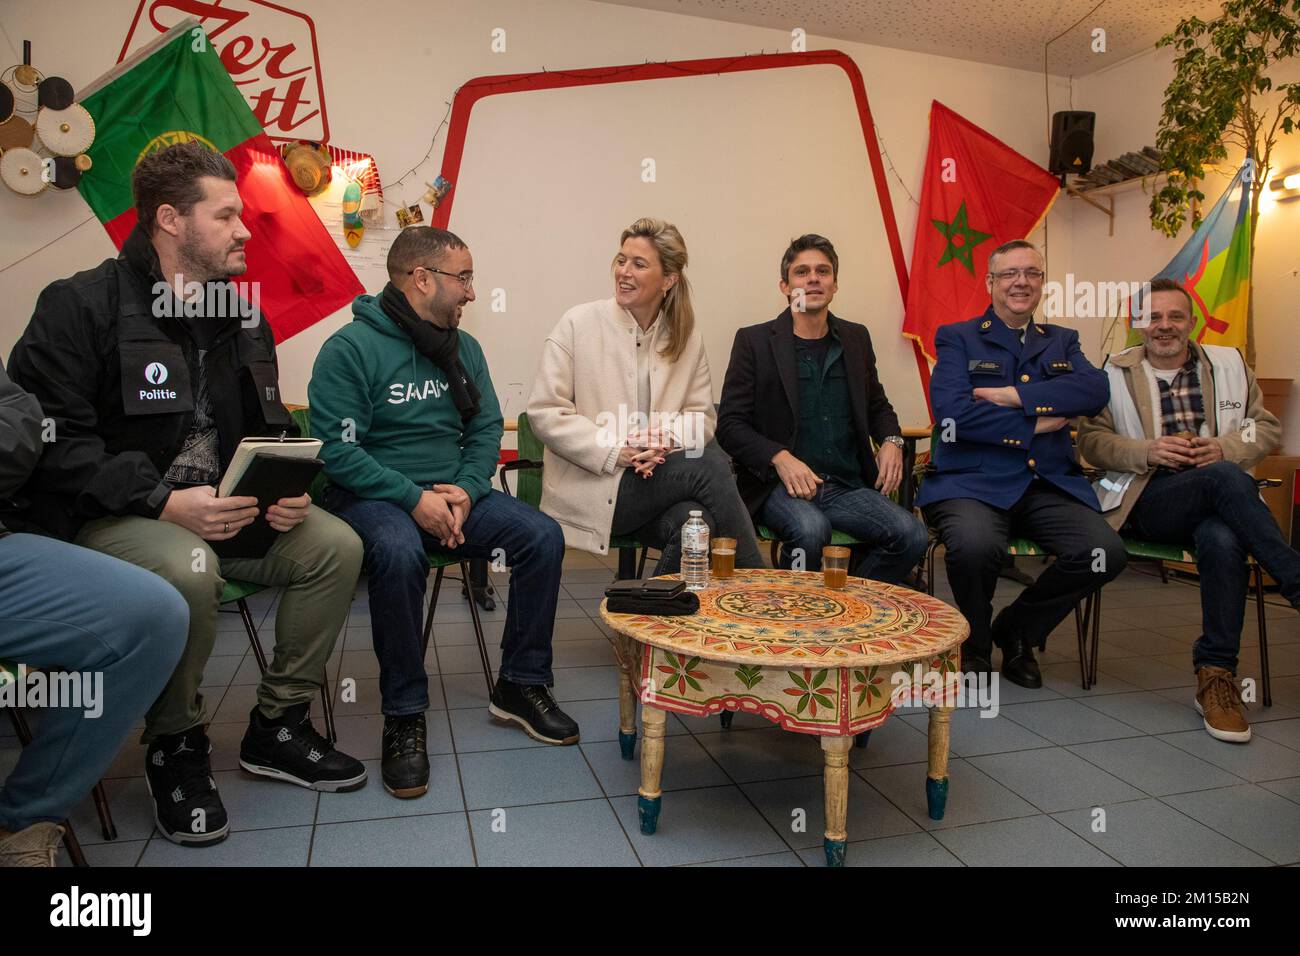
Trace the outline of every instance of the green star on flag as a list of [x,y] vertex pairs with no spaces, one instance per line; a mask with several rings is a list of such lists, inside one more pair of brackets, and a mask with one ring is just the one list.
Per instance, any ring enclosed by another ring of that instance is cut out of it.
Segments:
[[986,234],[970,228],[967,223],[966,202],[963,200],[952,222],[948,223],[940,219],[932,219],[932,224],[947,238],[947,245],[936,266],[941,266],[953,259],[959,262],[973,275],[972,249],[978,244],[991,238],[991,234]]

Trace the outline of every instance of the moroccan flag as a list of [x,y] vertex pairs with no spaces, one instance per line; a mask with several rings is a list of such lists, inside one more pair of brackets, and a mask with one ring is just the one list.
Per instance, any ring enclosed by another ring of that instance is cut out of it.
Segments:
[[[1212,209],[1179,252],[1154,278],[1171,278],[1183,285],[1191,296],[1196,317],[1192,338],[1199,343],[1230,346],[1245,350],[1249,295],[1250,257],[1249,213],[1251,188],[1245,177],[1247,167],[1243,165]],[[1125,347],[1140,344],[1141,336],[1130,325],[1141,304],[1130,301],[1128,311],[1130,326]]]
[[260,305],[280,342],[348,304],[363,287],[286,168],[197,22],[188,18],[82,91],[79,101],[95,120],[96,139],[89,153],[94,165],[80,178],[79,191],[120,249],[137,221],[130,179],[140,159],[173,143],[196,139],[228,157],[236,167],[238,188],[244,204],[243,220],[252,235],[246,246],[247,271],[239,280],[259,283]]
[[935,358],[934,334],[939,326],[968,319],[985,311],[989,302],[985,279],[988,254],[1003,242],[1026,237],[1046,215],[1059,191],[1058,179],[983,130],[934,100],[930,115],[930,135],[911,263],[903,335],[913,339],[932,362]]

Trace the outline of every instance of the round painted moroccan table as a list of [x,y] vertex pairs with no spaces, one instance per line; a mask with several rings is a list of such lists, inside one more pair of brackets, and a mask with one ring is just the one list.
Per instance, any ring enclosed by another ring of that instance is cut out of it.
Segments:
[[[666,711],[696,716],[723,714],[725,726],[734,710],[761,716],[789,731],[820,736],[824,755],[825,851],[828,865],[841,866],[845,856],[849,750],[855,738],[882,724],[893,710],[901,672],[912,687],[921,671],[951,681],[959,672],[959,646],[970,630],[957,609],[911,589],[850,577],[844,590],[827,589],[820,573],[746,569],[699,592],[700,610],[694,615],[662,616],[610,613],[602,601],[601,616],[616,633],[615,646],[620,662],[620,742],[624,759],[633,759],[637,696],[645,704],[639,806],[641,832],[653,835],[659,822]],[[951,707],[940,703],[929,707],[929,739],[926,790],[929,816],[941,820],[946,802]]]

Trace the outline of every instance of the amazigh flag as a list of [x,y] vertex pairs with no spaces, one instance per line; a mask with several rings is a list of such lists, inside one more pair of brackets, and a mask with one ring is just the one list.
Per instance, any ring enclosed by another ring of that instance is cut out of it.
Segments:
[[[1249,215],[1251,186],[1246,174],[1249,164],[1241,168],[1210,212],[1176,256],[1154,278],[1171,278],[1182,284],[1191,296],[1196,319],[1192,337],[1198,343],[1245,348],[1250,282],[1250,236]],[[1139,344],[1142,337],[1130,326],[1139,303],[1129,301],[1129,326],[1126,347]]]
[[935,360],[934,336],[938,326],[971,318],[985,311],[989,301],[985,278],[988,254],[1003,242],[1026,237],[1046,215],[1060,189],[1056,178],[982,129],[933,100],[930,115],[930,136],[911,264],[903,334],[914,340],[929,359]]
[[245,207],[242,219],[252,235],[246,246],[247,271],[240,280],[259,283],[260,305],[281,342],[343,307],[365,290],[299,189],[197,22],[190,18],[171,29],[83,91],[78,100],[95,120],[96,139],[89,153],[94,165],[80,179],[78,189],[119,249],[137,222],[130,178],[140,159],[173,143],[195,139],[227,156],[236,167],[238,188]]

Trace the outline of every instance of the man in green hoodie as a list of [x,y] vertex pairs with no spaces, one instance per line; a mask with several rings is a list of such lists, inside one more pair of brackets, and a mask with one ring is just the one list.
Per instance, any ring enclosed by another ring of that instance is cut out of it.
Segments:
[[393,242],[386,259],[390,281],[379,297],[360,295],[353,304],[354,320],[327,340],[318,355],[309,387],[312,433],[325,443],[321,453],[331,483],[325,505],[355,529],[363,541],[371,612],[372,637],[379,662],[383,714],[382,778],[389,793],[413,799],[428,790],[425,712],[429,704],[421,624],[428,573],[426,550],[441,549],[459,557],[492,558],[501,550],[512,571],[500,669],[488,709],[494,716],[519,723],[530,736],[550,744],[576,744],[579,726],[559,708],[551,692],[552,637],[564,550],[562,530],[552,518],[490,487],[504,430],[502,417],[480,344],[458,328],[464,304],[474,300],[472,258],[464,242],[450,232],[423,226],[404,229]]

